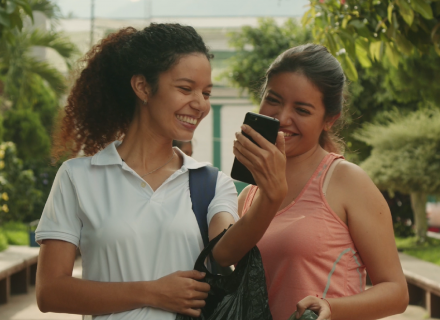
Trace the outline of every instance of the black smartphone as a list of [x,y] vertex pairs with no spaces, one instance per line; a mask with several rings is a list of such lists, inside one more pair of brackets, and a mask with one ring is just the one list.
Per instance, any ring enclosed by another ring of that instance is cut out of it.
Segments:
[[[273,144],[275,144],[280,125],[279,120],[274,118],[259,114],[248,112],[245,117],[243,124],[249,125],[251,127],[260,134],[266,139]],[[231,173],[231,177],[236,180],[251,184],[256,185],[256,183],[250,171],[239,161],[235,157]],[[244,136],[245,136],[249,139],[254,143],[258,145],[253,139],[249,137],[246,133],[242,132]]]

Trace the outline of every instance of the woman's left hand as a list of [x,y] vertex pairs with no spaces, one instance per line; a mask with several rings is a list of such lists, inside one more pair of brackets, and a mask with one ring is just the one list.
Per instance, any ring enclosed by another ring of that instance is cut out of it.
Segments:
[[318,320],[331,320],[331,310],[329,304],[326,300],[318,298],[318,297],[311,296],[307,296],[307,297],[303,299],[297,303],[297,318],[300,318],[302,316],[306,309],[309,309],[313,311],[319,315],[317,319]]

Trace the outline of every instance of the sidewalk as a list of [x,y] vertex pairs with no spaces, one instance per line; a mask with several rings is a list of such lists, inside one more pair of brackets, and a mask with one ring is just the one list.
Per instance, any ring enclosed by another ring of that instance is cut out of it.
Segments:
[[[4,305],[0,305],[0,319],[3,320],[80,320],[83,318],[78,315],[50,313],[41,313],[38,308],[35,296],[35,287],[31,287],[28,294],[24,295],[18,295],[12,296],[9,303]],[[408,306],[407,310],[402,314],[384,318],[386,320],[430,320],[424,308],[415,306]],[[81,278],[82,269],[81,266],[81,261],[80,259],[75,262],[75,266],[73,272],[73,277]]]
[[[38,309],[35,292],[35,287],[31,286],[28,294],[11,296],[10,301],[6,304],[0,306],[0,319],[3,320],[80,320],[83,318],[79,315],[48,313],[43,313]],[[73,277],[81,278],[82,271],[80,258],[75,263],[73,271]]]

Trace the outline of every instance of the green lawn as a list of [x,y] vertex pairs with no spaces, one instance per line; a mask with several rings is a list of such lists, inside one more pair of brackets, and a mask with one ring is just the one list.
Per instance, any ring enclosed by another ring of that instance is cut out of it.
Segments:
[[8,244],[15,245],[29,245],[29,236],[28,229],[27,225],[19,222],[6,222],[0,229],[0,251],[6,249],[7,245],[5,246],[3,243],[5,238]]
[[424,244],[417,244],[415,237],[401,238],[396,238],[396,244],[398,249],[406,254],[413,256],[422,260],[434,263],[440,266],[440,240],[431,238],[428,238]]

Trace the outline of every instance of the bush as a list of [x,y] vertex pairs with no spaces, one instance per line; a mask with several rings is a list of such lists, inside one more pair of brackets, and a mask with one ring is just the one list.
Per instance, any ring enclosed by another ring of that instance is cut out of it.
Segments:
[[7,239],[4,233],[0,230],[0,252],[5,250],[6,248],[7,250],[8,244]]
[[32,170],[23,170],[23,162],[17,157],[15,145],[11,142],[2,142],[0,146],[0,223],[12,221],[29,221],[34,209],[34,204],[42,197],[42,192],[35,188],[35,178]]

